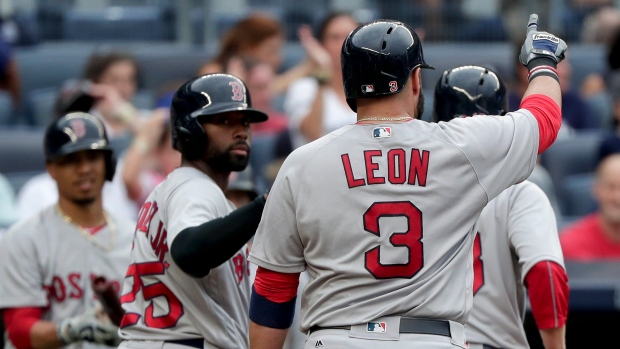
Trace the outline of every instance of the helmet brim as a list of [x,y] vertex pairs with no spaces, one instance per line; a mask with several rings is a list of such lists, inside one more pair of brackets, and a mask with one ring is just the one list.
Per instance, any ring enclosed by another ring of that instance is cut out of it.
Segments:
[[213,108],[205,110],[199,110],[191,114],[200,121],[205,121],[210,119],[208,118],[216,115],[235,112],[238,112],[248,116],[250,122],[253,123],[263,122],[268,120],[268,115],[265,113],[257,109],[249,107],[235,105],[235,106],[224,107],[215,109]]

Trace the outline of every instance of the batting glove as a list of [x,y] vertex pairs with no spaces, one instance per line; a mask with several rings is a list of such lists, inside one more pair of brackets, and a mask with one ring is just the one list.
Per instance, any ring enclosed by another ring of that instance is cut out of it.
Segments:
[[548,32],[538,31],[538,15],[533,13],[530,17],[527,28],[527,36],[520,53],[519,59],[522,64],[530,69],[531,69],[531,61],[541,58],[546,58],[551,60],[555,66],[565,58],[565,52],[567,49],[567,45],[563,40]]
[[58,337],[65,345],[77,342],[85,341],[92,342],[109,346],[118,346],[121,340],[118,334],[118,327],[113,324],[108,320],[97,315],[96,311],[92,310],[79,316],[65,319],[58,323],[56,329]]

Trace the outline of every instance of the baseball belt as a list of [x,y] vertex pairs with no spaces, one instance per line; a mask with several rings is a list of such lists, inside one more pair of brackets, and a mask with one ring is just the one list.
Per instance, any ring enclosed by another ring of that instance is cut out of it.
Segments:
[[[401,318],[399,330],[400,333],[417,334],[425,334],[438,335],[450,337],[451,335],[449,322],[446,320],[424,319],[418,318]],[[350,330],[352,326],[325,327],[313,326],[310,329],[309,334],[310,334],[316,331],[330,329],[339,329]]]
[[180,345],[187,346],[195,348],[202,349],[204,348],[204,339],[202,338],[192,338],[194,339],[173,340],[166,340],[163,342],[168,343],[178,344]]

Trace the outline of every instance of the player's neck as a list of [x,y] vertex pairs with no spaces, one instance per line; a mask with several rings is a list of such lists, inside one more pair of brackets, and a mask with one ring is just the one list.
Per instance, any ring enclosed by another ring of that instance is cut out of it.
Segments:
[[102,225],[106,222],[101,198],[97,198],[92,203],[84,204],[78,204],[69,199],[63,197],[59,197],[58,206],[61,212],[69,218],[74,223],[83,227],[93,227]]
[[396,119],[408,116],[414,118],[402,100],[398,98],[388,98],[384,97],[380,103],[367,103],[362,99],[357,99],[357,121],[364,119],[373,118],[391,119],[392,118]]
[[227,190],[228,178],[230,175],[230,171],[217,171],[208,165],[203,161],[195,160],[197,161],[192,161],[183,159],[182,166],[192,167],[204,173],[210,177],[221,189],[224,193]]

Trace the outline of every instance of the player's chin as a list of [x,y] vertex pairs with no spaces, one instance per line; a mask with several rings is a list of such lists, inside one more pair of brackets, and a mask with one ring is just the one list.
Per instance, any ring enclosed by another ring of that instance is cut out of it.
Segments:
[[249,157],[247,156],[234,156],[230,159],[229,166],[230,171],[243,171],[247,166],[249,162]]

